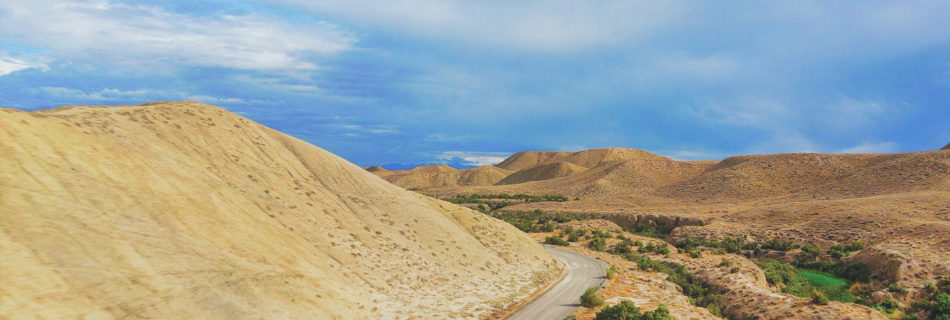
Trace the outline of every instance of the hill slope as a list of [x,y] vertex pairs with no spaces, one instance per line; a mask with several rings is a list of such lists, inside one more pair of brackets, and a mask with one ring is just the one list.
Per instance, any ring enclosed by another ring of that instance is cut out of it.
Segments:
[[569,176],[587,170],[587,168],[581,167],[569,162],[559,161],[551,163],[545,164],[521,170],[510,175],[501,180],[497,184],[501,185],[510,184],[515,184],[533,181],[545,180]]
[[555,269],[551,257],[522,233],[504,223],[460,207],[405,191],[323,150],[216,107],[182,102],[143,106],[69,107],[31,113],[0,108],[0,248],[0,319],[25,314],[48,318],[282,318],[293,319],[475,316],[527,294],[539,276],[550,275]]

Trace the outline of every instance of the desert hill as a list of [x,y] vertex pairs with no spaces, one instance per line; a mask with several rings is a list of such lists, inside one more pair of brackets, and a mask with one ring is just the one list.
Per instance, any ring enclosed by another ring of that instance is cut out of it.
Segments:
[[[548,151],[530,151],[518,152],[496,165],[460,170],[444,165],[425,165],[408,170],[386,171],[368,167],[367,170],[401,187],[415,189],[449,189],[454,188],[513,185],[529,182],[547,180],[571,176],[583,172],[617,164],[626,161],[639,161],[643,163],[662,162],[669,162],[673,160],[643,150],[620,148],[604,148],[572,152]],[[498,188],[499,192],[511,188]],[[599,178],[587,179],[593,181]]]
[[943,150],[950,150],[950,143],[949,143],[942,148],[940,149]]
[[401,170],[385,171],[381,170],[369,171],[396,185],[409,189],[422,188],[475,186],[492,185],[503,179],[511,173],[510,171],[492,166],[484,166],[467,169],[456,169],[446,165],[424,165],[408,170]]
[[571,152],[547,151],[523,151],[514,154],[495,166],[508,170],[517,171],[526,169],[552,162],[559,158],[569,155]]
[[545,180],[569,176],[587,170],[587,168],[579,166],[569,162],[560,161],[544,164],[518,171],[506,177],[497,183],[498,185],[515,184],[533,181]]
[[940,151],[900,154],[785,154],[742,156],[727,158],[704,172],[689,179],[663,187],[658,193],[667,197],[685,200],[703,200],[712,199],[719,201],[729,199],[742,201],[781,196],[830,197],[843,198],[861,196],[879,195],[922,190],[945,190],[950,177],[950,153]]
[[517,229],[474,211],[403,190],[326,151],[213,106],[188,102],[168,102],[137,106],[76,106],[32,113],[0,108],[0,289],[0,318],[31,316],[42,318],[273,318],[296,319],[349,318],[422,318],[477,317],[524,296],[557,270],[550,255]]

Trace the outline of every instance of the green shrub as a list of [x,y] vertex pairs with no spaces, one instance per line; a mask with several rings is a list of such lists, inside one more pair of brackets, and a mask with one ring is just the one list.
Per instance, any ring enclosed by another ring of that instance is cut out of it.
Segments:
[[605,271],[607,279],[614,279],[615,277],[616,270],[615,266],[612,265]]
[[631,300],[621,300],[621,302],[612,306],[605,307],[598,311],[595,317],[595,320],[674,320],[666,306],[662,304],[655,310],[641,313],[641,311]]
[[770,239],[765,242],[762,246],[763,249],[766,249],[780,251],[787,251],[791,250],[795,248],[795,244],[790,241],[786,241],[775,239]]
[[813,289],[811,293],[811,299],[812,303],[820,305],[826,305],[829,303],[828,299],[824,293],[824,292],[817,290]]
[[897,283],[890,283],[886,288],[887,292],[899,293],[904,294],[902,293],[907,293],[907,291],[906,287]]
[[595,237],[588,243],[588,247],[592,250],[597,251],[604,251],[606,246],[606,242],[604,238],[596,237]]
[[688,253],[691,258],[698,258],[702,257],[702,255],[700,251],[695,249],[688,252]]
[[611,249],[611,253],[622,256],[633,251],[628,241],[623,241]]
[[576,242],[580,240],[580,238],[578,234],[576,233],[570,233],[568,236],[568,237],[567,241],[572,242]]
[[593,308],[600,305],[605,301],[597,295],[597,287],[589,287],[585,292],[580,298],[580,302],[583,307],[589,308]]
[[562,246],[568,246],[569,242],[565,240],[558,236],[553,235],[551,236],[546,237],[544,243],[546,244]]
[[740,267],[736,266],[735,266],[730,269],[730,273],[736,273],[740,271],[741,269]]
[[724,258],[722,258],[720,263],[719,266],[722,267],[728,267],[732,266],[733,262],[731,260]]
[[802,254],[803,253],[810,256],[817,256],[821,254],[822,250],[818,247],[812,244],[806,244],[801,247]]
[[641,247],[643,246],[643,242],[639,240],[635,240],[633,243],[634,246]]

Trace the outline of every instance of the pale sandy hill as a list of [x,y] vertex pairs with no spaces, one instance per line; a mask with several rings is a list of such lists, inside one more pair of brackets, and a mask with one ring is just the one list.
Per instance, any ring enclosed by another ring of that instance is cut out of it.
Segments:
[[579,166],[569,162],[561,161],[545,164],[521,170],[510,175],[501,180],[497,184],[501,185],[522,183],[532,181],[545,180],[569,176],[587,170],[587,168]]
[[517,171],[533,167],[551,162],[561,157],[572,154],[570,152],[552,151],[523,151],[514,154],[495,166],[508,170]]
[[146,106],[70,107],[28,113],[2,108],[0,115],[0,318],[78,318],[315,319],[340,318],[353,319],[477,317],[527,294],[538,280],[556,270],[551,257],[528,237],[507,224],[470,210],[403,190],[330,153],[216,107],[196,103],[180,102]]

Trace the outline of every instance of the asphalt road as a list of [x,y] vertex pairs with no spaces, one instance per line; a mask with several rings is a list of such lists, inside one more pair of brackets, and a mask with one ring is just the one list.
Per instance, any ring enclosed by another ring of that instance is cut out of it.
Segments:
[[573,313],[576,308],[580,307],[579,298],[588,288],[600,285],[606,278],[605,270],[609,266],[603,261],[575,253],[551,247],[544,246],[549,252],[565,264],[568,272],[560,282],[550,288],[535,299],[511,314],[505,319],[516,320],[561,320]]

